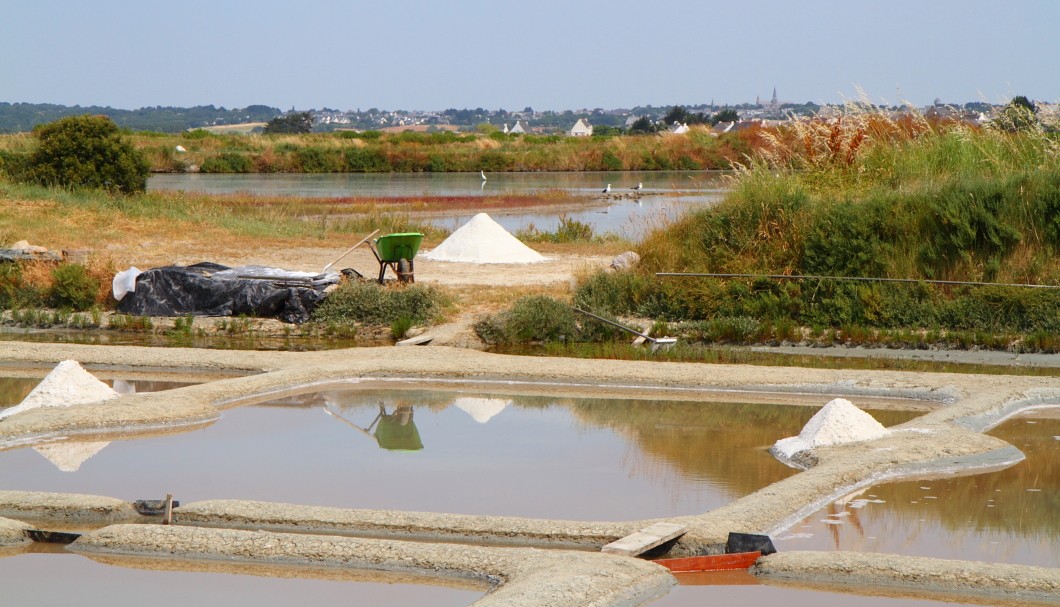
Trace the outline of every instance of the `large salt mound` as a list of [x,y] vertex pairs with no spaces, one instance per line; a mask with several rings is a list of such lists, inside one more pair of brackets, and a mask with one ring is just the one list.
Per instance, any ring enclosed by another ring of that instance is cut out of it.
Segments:
[[438,261],[461,262],[486,264],[493,263],[537,263],[545,261],[544,257],[514,237],[485,213],[479,213],[453,233],[439,245],[423,256],[427,259]]
[[860,410],[847,399],[837,398],[829,402],[810,419],[797,437],[790,437],[777,441],[772,449],[774,453],[788,460],[797,453],[820,446],[848,443],[876,439],[888,434],[886,428],[868,414]]
[[116,398],[121,395],[82,368],[77,361],[67,360],[59,363],[26,397],[19,405],[0,411],[0,420],[22,412],[42,407],[65,407],[102,401]]

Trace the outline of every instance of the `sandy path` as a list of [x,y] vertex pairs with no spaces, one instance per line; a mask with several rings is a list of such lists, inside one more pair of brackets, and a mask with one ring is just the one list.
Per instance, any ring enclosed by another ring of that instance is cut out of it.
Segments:
[[[187,265],[208,261],[230,266],[260,265],[300,271],[319,272],[343,253],[344,249],[332,247],[297,247],[289,248],[267,247],[247,249],[223,249],[205,254],[199,243],[174,241],[166,243],[144,243],[135,247],[112,247],[111,252],[116,259],[124,260],[142,270],[167,265]],[[430,249],[423,248],[415,261],[415,280],[420,283],[444,285],[490,285],[494,286],[537,285],[569,282],[577,272],[607,267],[614,256],[564,255],[551,255],[545,263],[525,264],[479,264],[432,261],[421,256]],[[377,277],[379,265],[367,246],[361,246],[335,264],[332,269],[352,268],[369,278]],[[392,278],[394,274],[388,270],[388,276]]]

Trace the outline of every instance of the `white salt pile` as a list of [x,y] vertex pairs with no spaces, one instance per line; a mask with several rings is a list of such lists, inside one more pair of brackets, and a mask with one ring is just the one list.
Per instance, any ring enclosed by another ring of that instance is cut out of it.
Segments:
[[518,240],[485,213],[479,213],[458,229],[439,245],[424,255],[427,260],[489,264],[490,263],[536,263],[547,261],[544,257]]
[[810,419],[797,437],[790,437],[777,441],[771,450],[774,454],[784,459],[789,459],[797,453],[820,446],[840,444],[875,439],[887,434],[887,429],[868,414],[860,410],[847,399],[838,398],[829,402]]
[[100,380],[83,369],[77,361],[67,360],[59,363],[26,397],[19,405],[0,411],[0,420],[30,410],[43,407],[65,407],[102,401],[117,398],[119,394]]
[[462,397],[454,400],[453,405],[467,413],[477,422],[483,424],[487,422],[506,408],[511,401],[500,399]]

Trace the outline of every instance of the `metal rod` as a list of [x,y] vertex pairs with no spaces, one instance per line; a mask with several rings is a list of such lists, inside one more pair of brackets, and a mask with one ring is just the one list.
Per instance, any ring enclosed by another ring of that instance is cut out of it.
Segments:
[[776,275],[752,274],[702,273],[693,273],[662,272],[654,274],[660,277],[703,277],[726,278],[759,278],[782,279],[806,279],[881,282],[908,283],[923,283],[952,285],[1017,287],[1047,289],[1059,289],[1060,285],[1049,285],[1006,283],[997,283],[962,281],[897,278],[855,277],[804,275]]
[[655,338],[653,338],[648,335],[635,330],[597,315],[573,306],[575,311],[592,317],[600,321],[639,336],[649,341],[655,342]]

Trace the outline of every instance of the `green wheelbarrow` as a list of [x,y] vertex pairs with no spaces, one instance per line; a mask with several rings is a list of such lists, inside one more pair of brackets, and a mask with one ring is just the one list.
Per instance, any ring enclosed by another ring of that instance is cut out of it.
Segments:
[[378,281],[382,285],[388,266],[395,274],[400,282],[414,282],[414,258],[417,253],[423,237],[422,233],[394,233],[382,236],[373,243],[369,240],[369,245],[380,266]]

